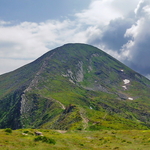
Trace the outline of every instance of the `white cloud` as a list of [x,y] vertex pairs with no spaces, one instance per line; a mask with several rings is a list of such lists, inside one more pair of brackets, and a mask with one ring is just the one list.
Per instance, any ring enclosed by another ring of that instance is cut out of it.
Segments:
[[141,6],[144,2],[144,0],[140,0],[137,6],[134,11],[137,16],[138,11],[139,11]]
[[71,37],[67,37],[68,35],[70,36],[74,34],[75,30],[73,29],[71,24],[69,20],[65,20],[64,22],[54,21],[50,21],[39,23],[40,24],[29,22],[24,22],[15,26],[1,26],[0,29],[0,49],[1,57],[23,58],[35,58],[39,56],[49,50],[48,48],[51,48],[55,46],[64,42],[64,41],[69,39]]
[[84,10],[81,12],[76,14],[76,15],[80,21],[81,22],[88,25],[106,25],[108,24],[110,20],[120,17],[123,17],[122,13],[114,8],[112,4],[113,0],[93,0],[90,5],[88,9]]
[[[150,13],[149,15],[150,6],[149,4],[150,2],[144,0],[139,2],[138,6],[135,12],[137,16],[138,14],[138,19],[136,23],[132,25],[132,27],[127,30],[125,34],[125,37],[129,37],[132,39],[126,43],[123,47],[122,51],[122,55],[124,55],[124,61],[134,69],[146,75],[150,73],[150,58],[149,60],[150,52],[150,42],[149,44],[150,34],[149,26],[150,22]],[[126,55],[123,54],[127,53],[126,54]]]
[[148,0],[140,0],[137,6],[134,11],[137,18],[144,17],[142,16],[146,17],[144,16],[149,16],[150,11],[149,6],[150,8],[150,1]]
[[5,22],[7,21],[0,20],[0,26],[4,25],[8,25],[12,23],[10,22]]
[[23,60],[19,59],[18,60],[7,58],[0,58],[0,66],[1,70],[0,68],[0,74],[1,74],[15,70],[17,68],[21,67],[26,64],[32,61],[30,60],[31,61],[27,60]]
[[146,14],[147,12],[148,17],[150,14],[150,5],[148,5],[143,8],[143,9]]
[[146,76],[150,81],[150,74],[147,74]]
[[116,10],[117,8],[117,12],[118,11],[122,14],[124,15],[122,16],[126,16],[129,15],[130,12],[134,12],[134,10],[137,5],[139,1],[140,0],[131,0],[133,1],[129,0],[114,0],[112,1],[112,5]]
[[[150,46],[149,42],[150,34],[149,28],[150,20],[149,20],[146,18],[140,18],[142,19],[138,20],[136,24],[134,25],[129,29],[127,31],[125,35],[125,36],[129,36],[133,39],[132,40],[128,42],[128,43],[124,45],[123,50],[126,51],[131,51],[129,52],[127,57],[131,57],[130,61],[140,61],[136,59],[141,55],[142,59],[141,57],[141,61],[140,63],[144,65],[146,65],[146,63],[145,61],[149,60],[149,55],[146,54],[150,54],[150,49],[149,45]],[[144,55],[144,59],[143,57]]]
[[41,49],[42,47],[42,51],[45,52],[47,51],[47,48],[43,48],[44,45],[43,45],[42,41],[38,41],[38,40],[33,33],[34,28],[33,27],[31,23],[31,26],[27,25],[26,27],[21,24],[20,25],[12,26],[0,27],[0,51],[1,57],[21,58],[34,58],[42,54]]
[[135,39],[139,33],[140,31],[139,30],[139,26],[142,26],[141,23],[142,25],[142,21],[140,20],[138,20],[136,24],[132,25],[133,26],[125,31],[127,32],[123,35],[126,37],[130,37],[131,36]]

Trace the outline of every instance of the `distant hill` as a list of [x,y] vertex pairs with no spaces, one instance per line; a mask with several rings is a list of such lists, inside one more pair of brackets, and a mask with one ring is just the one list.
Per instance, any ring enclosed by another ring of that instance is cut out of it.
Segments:
[[9,127],[13,129],[22,128],[45,128],[69,130],[87,130],[114,129],[145,129],[150,128],[150,82],[147,78],[132,70],[120,62],[96,47],[84,44],[67,44],[57,48],[48,52],[33,62],[14,71],[0,76],[0,128],[4,128]]

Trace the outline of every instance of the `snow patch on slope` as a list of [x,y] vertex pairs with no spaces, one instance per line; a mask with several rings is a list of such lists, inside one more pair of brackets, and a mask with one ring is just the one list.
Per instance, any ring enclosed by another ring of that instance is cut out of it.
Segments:
[[126,79],[123,80],[124,84],[126,84],[130,83],[130,80]]
[[127,90],[127,87],[125,86],[121,86],[125,89],[123,90]]
[[127,99],[132,100],[134,99],[130,97]]

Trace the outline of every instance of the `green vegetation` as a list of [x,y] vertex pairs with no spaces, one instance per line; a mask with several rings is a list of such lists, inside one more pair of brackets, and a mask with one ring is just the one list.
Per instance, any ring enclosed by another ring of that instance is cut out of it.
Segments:
[[[5,149],[10,150],[21,150],[19,149],[26,150],[50,150],[48,149],[55,150],[87,150],[131,150],[129,149],[136,150],[149,150],[150,144],[150,130],[110,130],[88,131],[68,131],[68,132],[60,130],[53,130],[39,129],[39,131],[45,136],[37,136],[33,133],[38,130],[32,129],[22,129],[18,130],[14,130],[11,134],[6,134],[5,130],[0,130],[0,149],[5,150]],[[26,135],[22,133],[27,132]]]
[[[0,128],[10,128],[14,129],[25,128],[34,128],[64,130],[92,131],[107,130],[145,130],[150,128],[150,103],[149,99],[150,95],[150,81],[141,75],[137,73],[102,51],[92,46],[84,44],[66,44],[47,53],[35,61],[12,72],[0,76]],[[129,83],[124,83],[125,78]]]
[[49,138],[45,136],[39,136],[35,138],[34,139],[35,142],[41,141],[49,144],[54,144],[55,146],[56,142],[54,139]]
[[5,131],[7,133],[12,133],[12,129],[8,128],[6,128]]

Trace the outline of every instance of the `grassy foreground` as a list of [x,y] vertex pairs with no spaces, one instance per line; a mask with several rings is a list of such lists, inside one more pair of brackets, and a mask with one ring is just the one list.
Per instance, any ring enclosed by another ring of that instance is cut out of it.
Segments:
[[42,132],[44,138],[47,139],[51,139],[52,141],[53,142],[49,142],[46,140],[41,140],[42,138],[38,136],[37,136],[33,133],[38,130],[34,129],[25,129],[13,130],[12,133],[6,132],[5,129],[1,129],[0,132],[0,150],[149,150],[150,148],[150,130],[112,130],[90,131],[70,131],[66,132],[64,131],[59,131],[39,129],[38,131]]

